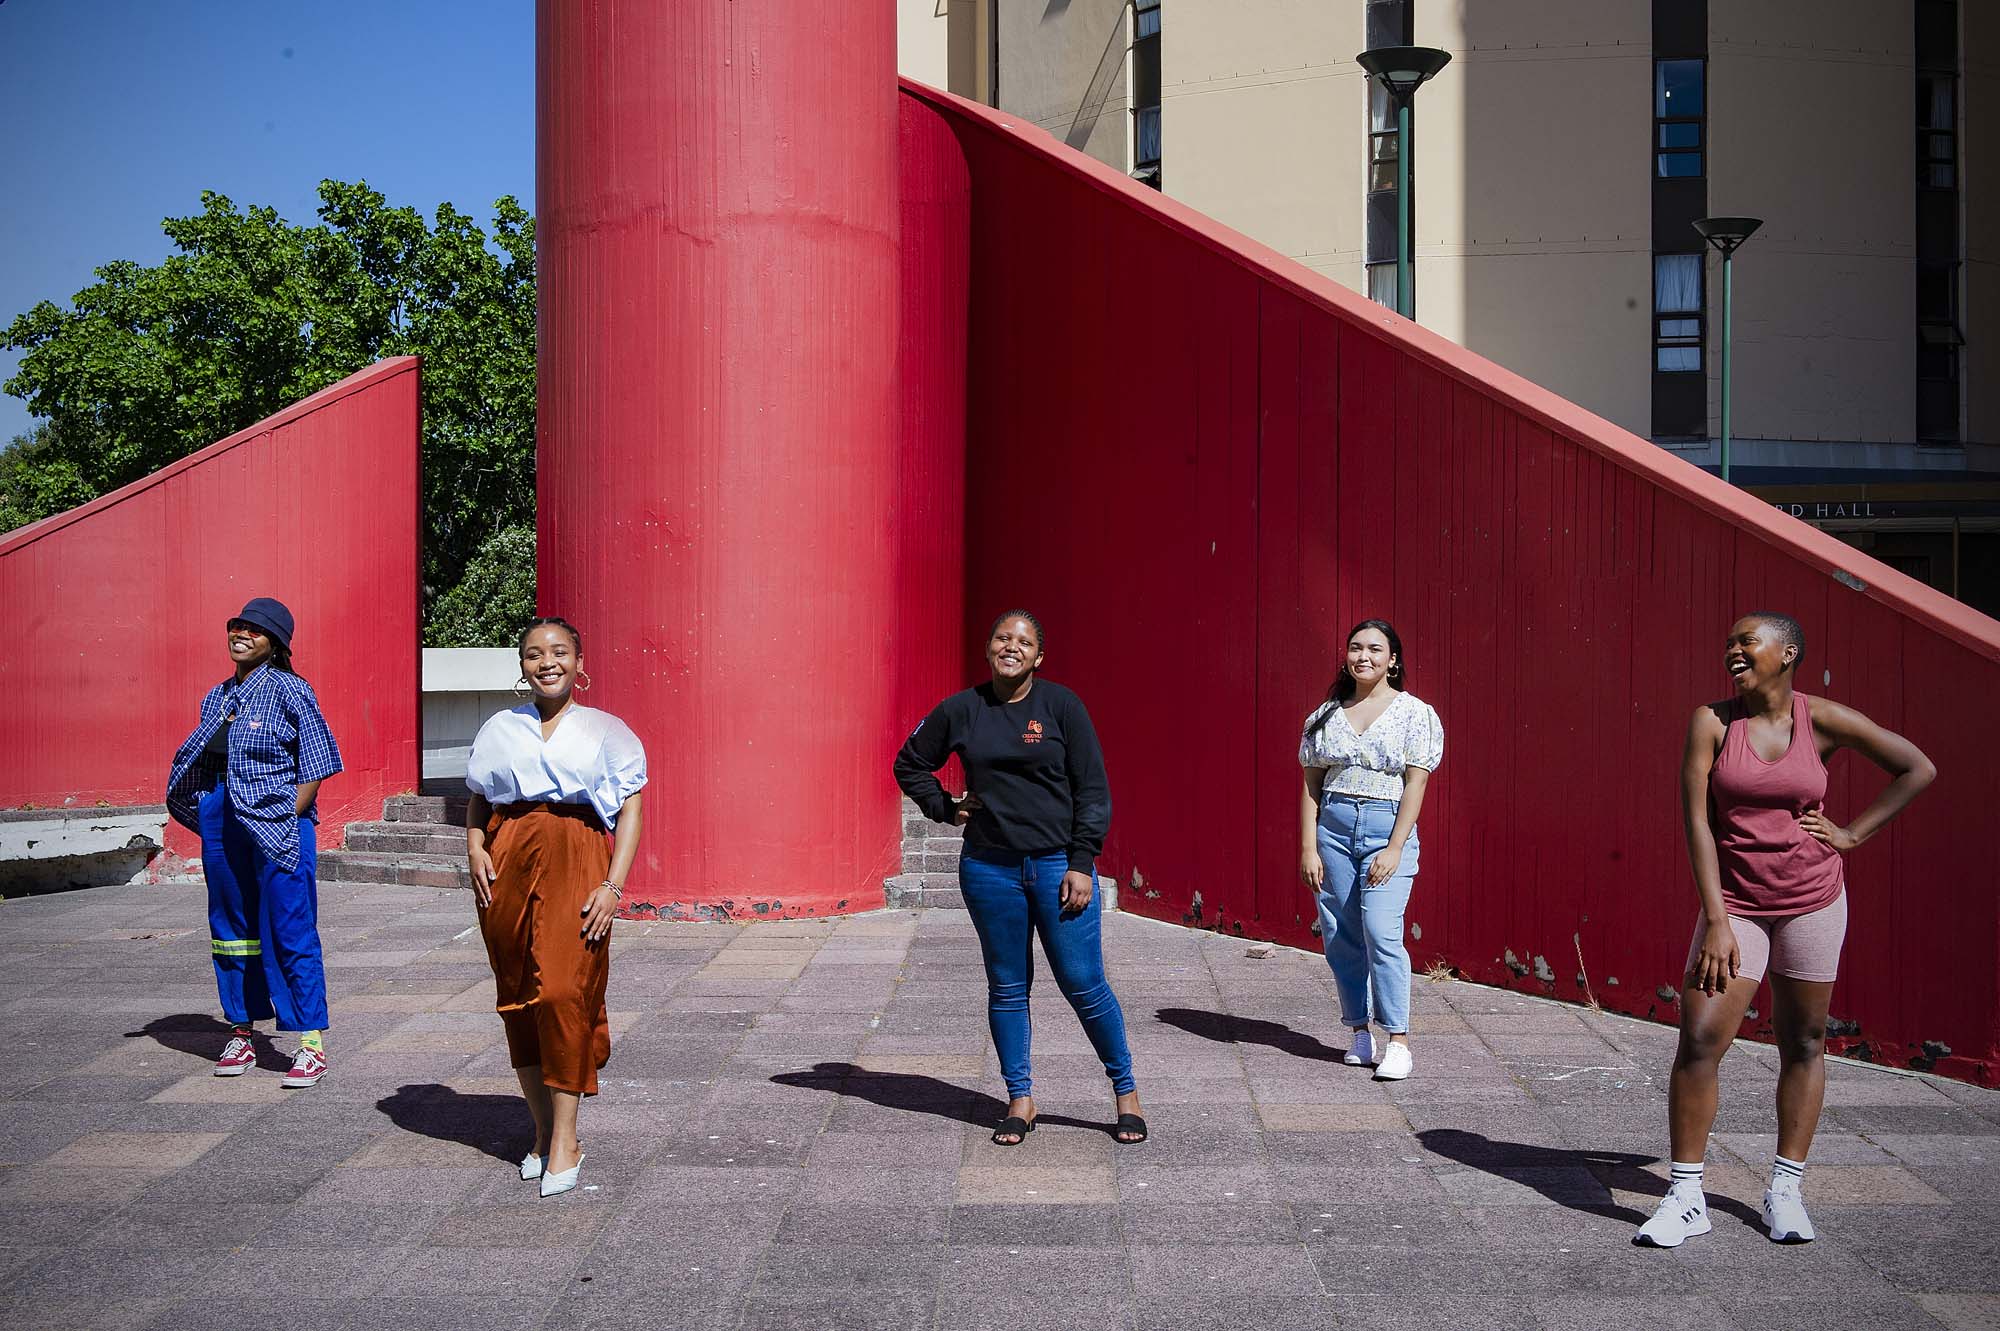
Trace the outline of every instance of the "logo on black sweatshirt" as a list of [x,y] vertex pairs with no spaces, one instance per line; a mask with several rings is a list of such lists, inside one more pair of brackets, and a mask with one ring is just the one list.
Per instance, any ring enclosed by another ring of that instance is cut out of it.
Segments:
[[1031,719],[1027,724],[1027,732],[1022,737],[1024,743],[1032,744],[1040,742],[1043,737],[1043,726],[1040,721]]

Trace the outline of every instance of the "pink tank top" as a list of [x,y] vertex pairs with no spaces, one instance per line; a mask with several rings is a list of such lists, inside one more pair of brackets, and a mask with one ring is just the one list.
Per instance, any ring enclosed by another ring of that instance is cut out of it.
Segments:
[[1764,762],[1749,744],[1748,720],[1740,703],[1733,702],[1724,742],[1710,774],[1710,797],[1725,906],[1731,915],[1758,916],[1805,913],[1829,906],[1845,885],[1841,855],[1803,830],[1799,816],[1824,802],[1828,775],[1817,751],[1807,695],[1794,691],[1792,739],[1786,753],[1774,762]]

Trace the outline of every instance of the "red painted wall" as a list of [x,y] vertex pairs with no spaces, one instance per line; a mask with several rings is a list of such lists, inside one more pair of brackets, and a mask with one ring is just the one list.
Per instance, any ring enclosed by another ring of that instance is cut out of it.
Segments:
[[[314,687],[342,752],[345,770],[321,788],[322,847],[338,846],[346,822],[380,818],[384,797],[416,788],[419,769],[419,362],[402,357],[374,365],[253,426],[91,503],[0,538],[0,604],[6,605],[13,642],[0,657],[0,693],[14,702],[0,713],[0,807],[159,803],[174,751],[193,727],[205,692],[230,673],[223,626],[252,595],[277,596],[295,614],[294,663]],[[170,823],[169,849],[198,857],[196,838]]]
[[[965,436],[971,187],[968,169],[956,136],[943,116],[917,97],[899,97],[901,235],[898,361],[900,415],[895,518],[886,533],[895,544],[897,585],[896,617],[883,626],[893,681],[896,728],[888,744],[878,744],[878,780],[888,780],[888,755],[940,699],[966,686],[960,626],[965,618]],[[942,778],[956,785],[963,780],[954,761]]]
[[[1104,860],[1133,911],[1311,947],[1312,899],[1298,881],[1299,727],[1332,678],[1351,623],[1380,615],[1401,629],[1413,691],[1439,707],[1448,743],[1422,819],[1422,869],[1409,915],[1417,966],[1442,958],[1470,977],[1670,1020],[1696,906],[1678,828],[1677,767],[1689,713],[1727,692],[1719,642],[1736,614],[1758,607],[1795,614],[1810,637],[1803,683],[1913,737],[1939,765],[1940,780],[1893,828],[1850,858],[1852,927],[1834,1015],[1860,1025],[1849,1045],[1900,1063],[1931,1051],[1941,1072],[1990,1080],[2000,1068],[2000,846],[1976,833],[2000,735],[2000,626],[1277,254],[987,109],[907,84],[959,137],[972,179],[965,642],[976,643],[990,614],[1017,601],[1040,611],[1049,633],[1047,674],[1080,690],[1103,733],[1117,806]],[[1862,759],[1841,756],[1829,802],[1836,817],[1853,816],[1883,783]]]
[[898,123],[894,15],[889,5],[802,7],[785,0],[539,0],[538,13],[539,603],[581,627],[594,704],[626,718],[646,743],[654,776],[628,905],[774,916],[876,907],[897,856],[900,820],[884,757],[902,731],[893,679],[907,546],[891,535],[910,476],[898,473]]

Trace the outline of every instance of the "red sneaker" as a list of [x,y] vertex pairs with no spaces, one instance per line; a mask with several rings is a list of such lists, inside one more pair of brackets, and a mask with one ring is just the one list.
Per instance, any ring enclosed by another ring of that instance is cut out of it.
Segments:
[[214,1075],[220,1077],[240,1076],[256,1064],[256,1054],[251,1041],[245,1033],[239,1031],[233,1033],[214,1066]]
[[282,1081],[281,1086],[288,1089],[306,1088],[315,1085],[328,1071],[328,1062],[322,1052],[303,1046],[297,1053],[288,1072]]

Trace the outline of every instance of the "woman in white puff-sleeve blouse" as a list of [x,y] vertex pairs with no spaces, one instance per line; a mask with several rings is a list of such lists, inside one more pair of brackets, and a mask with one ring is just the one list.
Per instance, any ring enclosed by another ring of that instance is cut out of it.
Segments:
[[582,1156],[575,1133],[580,1099],[598,1092],[598,1071],[608,1061],[608,938],[637,848],[647,761],[638,737],[614,715],[576,703],[573,693],[589,688],[578,630],[559,617],[532,620],[519,645],[527,704],[489,718],[476,737],[468,762],[467,860],[513,1066],[535,1123],[536,1141],[521,1163],[522,1180],[539,1180],[543,1197],[570,1190],[577,1184]]
[[[1351,630],[1342,670],[1324,703],[1309,716],[1302,735],[1301,876],[1315,890],[1323,947],[1337,986],[1342,1020],[1353,1031],[1344,1062],[1357,1067],[1374,1063],[1378,1080],[1401,1080],[1414,1066],[1407,1038],[1411,963],[1403,938],[1405,913],[1419,861],[1418,819],[1428,778],[1442,760],[1443,730],[1435,710],[1407,691],[1401,640],[1388,622],[1370,619]],[[1377,1060],[1371,1020],[1389,1036]]]

